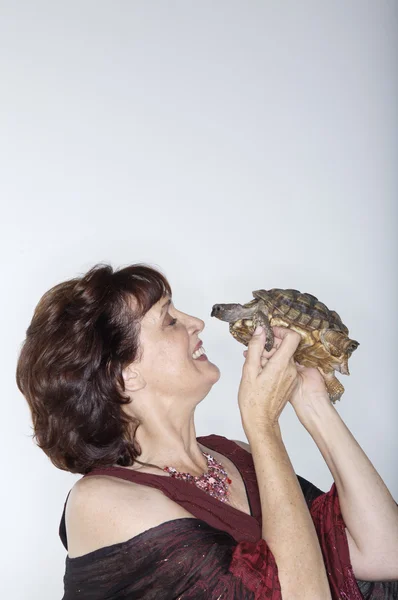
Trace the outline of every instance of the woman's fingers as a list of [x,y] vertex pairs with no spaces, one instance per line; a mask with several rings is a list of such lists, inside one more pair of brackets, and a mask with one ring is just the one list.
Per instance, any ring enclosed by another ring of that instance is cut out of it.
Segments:
[[[282,352],[278,352],[278,358],[289,358],[293,356],[301,340],[301,336],[296,332],[290,329],[283,327],[273,327],[274,337],[274,344],[272,349],[268,352],[263,346],[261,358],[271,359],[280,348]],[[256,356],[258,356],[259,344],[259,336],[254,334],[248,345],[248,349],[243,352],[246,359],[250,346],[255,347],[256,349]],[[263,337],[262,334],[259,335]]]
[[242,378],[239,387],[238,400],[244,427],[251,428],[265,422],[276,423],[280,415],[297,384],[298,374],[292,357],[301,339],[299,334],[284,328],[273,328],[275,336],[274,347],[268,352],[264,349],[265,341],[265,335],[264,331],[252,336],[244,353],[246,360],[243,366]]
[[243,372],[250,376],[257,377],[261,358],[261,355],[264,348],[265,340],[265,330],[261,327],[257,327],[255,332],[249,342],[247,351],[245,351],[245,356],[246,360],[243,367]]
[[263,350],[262,357],[265,358],[269,359],[277,352],[278,348],[278,346],[274,346],[270,351]]
[[[267,358],[263,356],[260,359],[260,363],[258,366],[257,375],[259,375],[268,363],[268,358]],[[244,356],[246,357],[247,355],[247,351],[244,351]]]
[[247,350],[244,351],[245,361],[243,368],[243,374],[252,377],[257,377],[264,369],[269,362],[275,366],[281,361],[284,362],[291,360],[301,340],[301,336],[297,333],[289,329],[281,327],[273,327],[274,337],[274,346],[270,351],[266,351],[264,347],[265,343],[265,330],[261,327],[257,327],[255,332],[249,342]]
[[290,329],[281,327],[273,327],[274,335],[279,338],[280,342],[277,348],[278,352],[274,354],[273,362],[278,359],[283,359],[287,360],[292,358],[301,340],[301,336],[296,332]]
[[[261,357],[261,360],[265,359],[268,360],[274,355],[277,350],[277,347],[275,347],[270,350],[272,351],[267,351],[264,349],[263,349]],[[243,353],[243,354],[246,359],[247,354],[247,350],[246,349]]]

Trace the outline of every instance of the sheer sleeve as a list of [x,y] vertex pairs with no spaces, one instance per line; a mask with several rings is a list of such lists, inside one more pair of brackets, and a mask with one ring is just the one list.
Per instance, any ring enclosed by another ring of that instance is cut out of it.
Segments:
[[310,506],[310,512],[317,532],[332,593],[333,598],[346,598],[350,600],[364,600],[358,587],[351,564],[345,526],[341,513],[336,486],[333,484],[329,492],[317,496]]
[[179,599],[238,600],[281,600],[281,596],[276,564],[264,541],[260,540],[257,544],[245,542],[237,543],[230,535],[214,528],[199,519],[188,518],[170,521],[149,530],[123,543],[113,545],[73,559],[66,558],[63,600],[75,600],[80,597],[89,600],[118,600],[122,598],[153,600]]
[[336,485],[334,483],[328,493],[316,493],[315,499],[310,504],[310,511],[318,536],[331,589],[333,598],[341,598],[345,600],[398,600],[398,581],[373,582],[356,579],[351,564],[345,524],[341,512]]

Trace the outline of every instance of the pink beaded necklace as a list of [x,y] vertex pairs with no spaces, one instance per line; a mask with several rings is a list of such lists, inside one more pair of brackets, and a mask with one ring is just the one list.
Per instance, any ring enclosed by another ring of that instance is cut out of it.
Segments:
[[229,486],[232,482],[224,468],[216,459],[209,454],[203,452],[203,454],[207,460],[208,471],[200,476],[193,476],[189,473],[183,473],[179,472],[173,467],[164,467],[163,470],[169,473],[172,477],[186,481],[194,484],[200,489],[219,500],[223,502],[227,502],[228,490]]

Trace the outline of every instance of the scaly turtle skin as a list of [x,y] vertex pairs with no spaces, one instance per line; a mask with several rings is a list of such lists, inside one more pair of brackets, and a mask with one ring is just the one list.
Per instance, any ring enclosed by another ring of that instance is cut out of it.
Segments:
[[210,315],[229,323],[229,331],[237,341],[247,345],[257,325],[263,326],[266,333],[265,349],[269,351],[273,346],[274,338],[272,327],[277,326],[290,328],[300,334],[302,339],[294,356],[295,361],[304,366],[317,368],[324,378],[331,402],[334,403],[341,398],[345,388],[334,375],[335,369],[343,374],[349,375],[348,360],[354,350],[358,347],[359,343],[349,338],[349,331],[335,311],[330,310],[313,295],[296,290],[275,288],[270,290],[258,290],[253,292],[254,299],[246,304],[215,304]]

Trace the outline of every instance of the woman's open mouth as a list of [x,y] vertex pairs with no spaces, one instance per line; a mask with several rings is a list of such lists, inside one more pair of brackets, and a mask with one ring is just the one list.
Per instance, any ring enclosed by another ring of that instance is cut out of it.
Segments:
[[205,348],[204,350],[203,346],[199,346],[201,347],[193,353],[192,356],[194,360],[207,360],[207,357],[205,353]]

